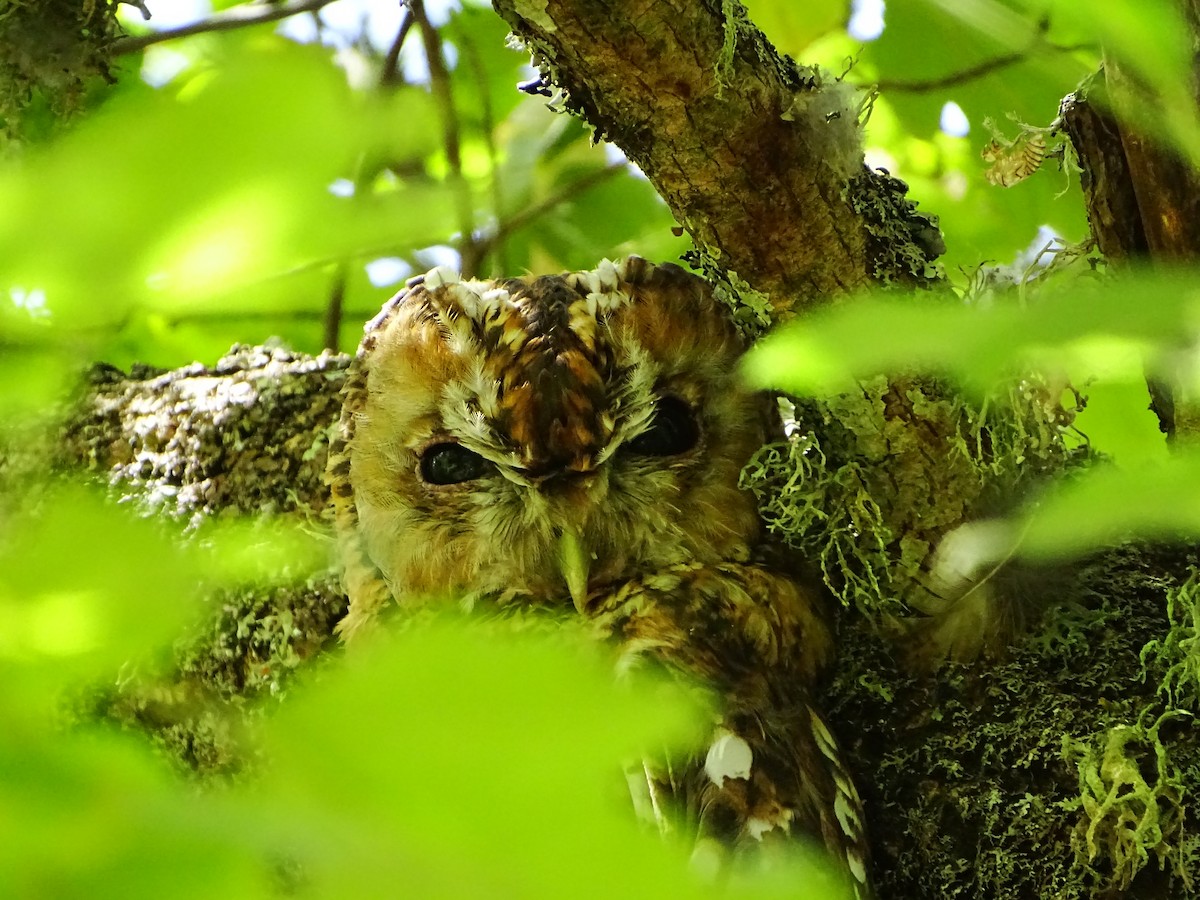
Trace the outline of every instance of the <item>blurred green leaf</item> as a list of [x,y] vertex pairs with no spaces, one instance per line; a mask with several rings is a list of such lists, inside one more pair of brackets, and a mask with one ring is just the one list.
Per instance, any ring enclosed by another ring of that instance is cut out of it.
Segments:
[[1077,556],[1135,537],[1153,540],[1195,540],[1200,534],[1200,455],[1180,452],[1158,464],[1133,467],[1098,466],[1088,470],[1086,475],[1057,486],[1028,514],[1020,554],[1031,559],[1059,559]]
[[210,579],[219,583],[271,583],[292,582],[327,568],[332,554],[331,540],[328,536],[296,522],[273,519],[223,519],[205,521],[189,539],[195,555],[202,561]]
[[[379,243],[407,246],[442,239],[451,220],[447,198],[427,184],[403,184],[385,195],[344,199],[328,192],[334,180],[350,178],[364,161],[419,159],[435,145],[431,99],[415,87],[373,98],[355,94],[329,60],[329,50],[268,36],[244,43],[217,67],[195,71],[171,90],[128,89],[62,141],[0,176],[0,240],[9,250],[0,263],[0,283],[42,289],[58,322],[79,329],[116,326],[141,304],[202,305],[294,308],[307,300],[291,290],[263,291],[265,282],[313,266],[329,265]],[[308,297],[310,308],[325,298]]]
[[[268,803],[292,821],[303,822],[296,839],[317,896],[387,896],[383,887],[400,883],[420,897],[685,897],[709,894],[688,872],[683,854],[666,852],[656,835],[639,830],[631,819],[619,760],[635,764],[646,747],[656,754],[697,741],[703,716],[694,694],[643,676],[617,687],[607,664],[579,643],[544,634],[505,634],[495,627],[476,623],[422,627],[396,639],[354,648],[341,669],[296,694],[271,725],[270,741],[273,764],[265,790]],[[806,896],[794,883],[771,896]]]
[[759,27],[779,50],[807,62],[801,55],[805,48],[815,40],[832,31],[844,31],[849,12],[849,4],[844,0],[823,0],[803,4],[781,3],[776,0],[748,0],[744,3],[752,21]]
[[78,487],[65,486],[37,496],[37,503],[17,518],[4,523],[0,536],[0,671],[12,671],[14,666],[29,666],[43,677],[43,687],[53,690],[67,681],[115,669],[128,659],[172,639],[195,614],[201,570],[172,539],[164,524],[137,518],[129,508],[117,508],[94,493]]
[[0,740],[0,895],[13,898],[52,898],[87,900],[103,897],[140,898],[246,898],[271,896],[269,861],[251,817],[211,795],[203,796],[181,782],[137,739],[100,730],[74,733],[15,734],[9,729]]
[[0,339],[0,427],[24,422],[41,416],[74,387],[74,380],[79,374],[73,367],[79,360],[67,358],[63,353],[52,350],[42,350],[20,345],[6,346]]
[[[1057,112],[1059,101],[1093,69],[1096,54],[1078,60],[1074,55],[1034,48],[1038,22],[994,0],[923,0],[911,3],[889,4],[885,14],[886,26],[880,38],[864,46],[862,62],[871,67],[873,77],[884,84],[884,97],[894,106],[906,135],[925,139],[937,131],[943,103],[952,99],[963,109],[974,128],[978,148],[991,137],[981,130],[983,119],[989,117],[1003,125],[1011,115],[1024,122],[1046,126]],[[909,90],[904,86],[931,81],[944,82],[977,66],[1014,53],[1026,54],[1023,60],[980,77],[941,83],[937,89]],[[925,48],[934,52],[914,52],[914,48]]]
[[1130,359],[1130,351],[1147,351],[1188,339],[1200,305],[1200,279],[1186,271],[1142,274],[1100,282],[1087,278],[1021,307],[1014,298],[997,300],[984,308],[949,298],[922,294],[899,298],[862,298],[793,323],[760,342],[747,356],[744,370],[752,383],[806,394],[842,390],[854,379],[878,374],[917,370],[949,374],[971,389],[983,391],[1022,366],[1050,366],[1080,377],[1112,367],[1114,360]]
[[1082,389],[1087,398],[1087,407],[1075,418],[1075,427],[1087,436],[1092,447],[1114,458],[1117,463],[1124,466],[1135,466],[1151,462],[1160,462],[1167,457],[1168,447],[1159,426],[1159,422],[1149,405],[1150,398],[1140,364],[1138,370],[1125,380],[1106,379],[1090,383]]
[[617,762],[636,757],[640,746],[671,747],[694,735],[699,708],[694,699],[668,686],[617,691],[608,668],[558,637],[511,636],[478,625],[428,628],[352,652],[343,670],[296,695],[271,726],[270,803],[281,810],[293,809],[313,826],[305,853],[320,896],[373,896],[400,874],[411,892],[422,897],[687,896],[696,894],[681,863],[632,823]]

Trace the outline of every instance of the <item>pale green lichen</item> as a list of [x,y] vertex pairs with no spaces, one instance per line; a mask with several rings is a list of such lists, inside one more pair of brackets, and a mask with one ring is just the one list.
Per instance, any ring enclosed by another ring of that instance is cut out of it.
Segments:
[[924,609],[930,561],[942,537],[965,522],[1011,504],[1014,489],[1033,476],[1059,469],[1069,457],[1062,440],[1061,407],[1047,401],[1051,392],[1032,376],[1002,387],[992,400],[975,405],[935,381],[865,379],[857,392],[795,402],[785,420],[789,441],[764,448],[743,472],[742,485],[756,495],[764,520],[778,539],[819,565],[825,584],[842,603],[875,617],[903,613],[906,606]]
[[871,613],[893,604],[888,549],[892,536],[871,493],[864,467],[857,459],[839,464],[830,461],[814,431],[802,431],[793,419],[787,442],[765,445],[742,471],[741,486],[755,494],[766,526],[785,543],[797,550],[801,558],[817,561],[826,587],[844,604]]
[[868,238],[868,250],[873,278],[882,286],[897,285],[939,288],[944,285],[942,267],[934,260],[946,251],[937,216],[918,212],[917,203],[907,198],[908,184],[881,170],[865,171],[847,181],[847,199],[852,209],[859,215]]
[[1144,679],[1152,663],[1165,672],[1157,690],[1171,706],[1189,710],[1194,713],[1200,710],[1200,574],[1193,568],[1190,577],[1181,585],[1167,592],[1167,608],[1168,630],[1162,638],[1148,642],[1141,651]]
[[1118,890],[1127,889],[1139,871],[1154,860],[1161,869],[1168,869],[1190,887],[1190,875],[1186,862],[1194,848],[1184,831],[1183,779],[1159,734],[1161,726],[1178,713],[1166,712],[1152,725],[1116,725],[1085,740],[1063,737],[1063,755],[1077,764],[1080,796],[1063,803],[1065,809],[1079,812],[1079,819],[1071,836],[1077,864],[1091,868],[1099,858],[1111,872],[1107,875]]
[[746,11],[738,0],[722,0],[723,36],[722,45],[715,68],[718,99],[722,96],[725,87],[730,84],[733,73],[733,62],[737,47],[739,28],[748,22]]
[[700,273],[710,285],[715,298],[730,310],[730,316],[739,332],[749,343],[765,333],[772,323],[772,307],[769,295],[755,289],[734,271],[723,268],[717,261],[718,253],[707,250],[693,250],[684,255],[685,261]]
[[515,0],[513,7],[514,11],[517,15],[549,33],[557,31],[557,25],[549,15],[547,11],[548,7],[548,0]]

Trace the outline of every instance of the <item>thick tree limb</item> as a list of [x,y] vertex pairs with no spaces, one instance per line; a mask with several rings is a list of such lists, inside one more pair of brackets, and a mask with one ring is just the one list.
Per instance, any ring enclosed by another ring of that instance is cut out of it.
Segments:
[[[1079,160],[1089,220],[1099,249],[1119,268],[1134,264],[1172,266],[1200,259],[1200,175],[1178,151],[1149,136],[1134,123],[1149,121],[1146,111],[1161,106],[1161,101],[1127,78],[1110,61],[1101,74],[1063,102],[1059,118]],[[1180,360],[1160,359],[1146,377],[1153,408],[1168,439],[1194,442],[1200,434],[1200,399],[1190,387],[1190,349],[1181,346]]]
[[[874,189],[862,163],[857,103],[849,86],[783,58],[745,18],[740,4],[708,0],[550,0],[540,3],[496,0],[494,6],[528,45],[547,76],[567,93],[567,107],[578,111],[605,138],[618,145],[642,169],[700,247],[723,268],[768,294],[776,310],[801,309],[866,286],[874,279],[923,282],[926,266],[896,266],[881,246],[861,197]],[[899,229],[895,240],[920,243],[922,225]],[[923,264],[937,255],[935,239],[916,254]]]

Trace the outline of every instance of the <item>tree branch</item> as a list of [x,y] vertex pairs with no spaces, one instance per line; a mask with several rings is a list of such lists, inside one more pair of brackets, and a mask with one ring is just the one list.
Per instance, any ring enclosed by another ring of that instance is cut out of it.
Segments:
[[406,7],[401,23],[396,36],[384,57],[379,80],[379,86],[383,88],[395,85],[400,83],[399,57],[403,45],[414,24],[414,17],[411,7]]
[[[448,181],[456,203],[460,233],[460,252],[465,258],[467,249],[474,240],[474,206],[469,184],[463,176],[461,156],[461,128],[454,100],[451,79],[442,51],[441,37],[428,18],[422,0],[406,0],[422,39],[430,74],[431,91],[438,104],[443,134],[443,146],[448,166]],[[470,277],[475,274],[463,268],[463,276]]]
[[924,80],[902,81],[880,81],[875,85],[878,90],[885,92],[927,93],[954,87],[986,76],[1000,70],[1028,60],[1037,49],[1048,48],[1058,52],[1066,53],[1089,49],[1098,49],[1094,45],[1084,44],[1065,46],[1055,46],[1039,40],[1032,46],[1025,50],[1002,55],[967,68],[940,77]]
[[552,0],[540,4],[495,0],[493,6],[527,44],[550,81],[567,91],[567,107],[575,110],[641,168],[701,249],[770,297],[777,309],[809,305],[866,285],[878,267],[870,260],[868,232],[855,207],[853,179],[864,176],[857,122],[857,100],[848,86],[783,59],[746,17],[740,5],[707,0]]
[[468,248],[464,248],[463,259],[463,270],[476,272],[484,256],[494,248],[501,245],[510,235],[533,222],[563,203],[585,192],[594,186],[625,170],[626,163],[616,162],[580,178],[567,185],[560,191],[548,197],[540,203],[522,209],[508,219],[500,221],[492,233],[477,239],[471,243],[469,250],[473,255],[468,259]]
[[113,43],[110,54],[117,56],[136,52],[152,45],[197,34],[232,30],[284,19],[301,13],[318,11],[335,0],[296,0],[294,2],[265,7],[238,6],[205,20],[176,28],[139,36],[123,38]]

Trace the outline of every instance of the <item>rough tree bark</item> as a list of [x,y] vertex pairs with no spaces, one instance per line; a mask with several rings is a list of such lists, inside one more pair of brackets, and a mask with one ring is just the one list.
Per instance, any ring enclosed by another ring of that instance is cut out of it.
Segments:
[[[1179,722],[1146,720],[1169,659],[1138,652],[1166,629],[1164,593],[1176,587],[1189,561],[1179,552],[1104,554],[1070,572],[1012,573],[1000,596],[1002,614],[1038,619],[999,662],[955,663],[928,674],[906,664],[906,644],[874,619],[849,613],[843,623],[843,657],[829,700],[865,790],[881,898],[1187,896],[1198,847],[1194,815],[1182,798],[1200,776],[1200,752]],[[866,284],[936,287],[937,223],[918,212],[899,181],[861,166],[856,102],[836,80],[780,57],[735,3],[705,0],[498,0],[494,4],[543,65],[545,81],[566,90],[566,103],[639,164],[695,239],[703,268],[746,304],[766,299],[776,318],[833,301]],[[319,477],[345,359],[314,359],[262,348],[239,350],[210,369],[98,374],[65,427],[58,465],[90,470],[170,515],[198,517],[261,510],[321,522],[323,501]],[[840,472],[857,472],[859,494],[879,500],[882,565],[895,576],[883,587],[901,595],[938,538],[1015,482],[1015,475],[990,484],[982,474],[998,451],[960,452],[964,433],[999,435],[939,385],[900,379],[863,386],[863,396],[800,406]],[[281,683],[289,669],[324,646],[343,603],[331,579],[217,599],[213,626],[182,648],[176,685],[133,686],[100,701],[105,713],[147,726],[189,763],[209,771],[236,765],[223,736],[241,698]],[[1114,259],[1134,257],[1152,246],[1151,230],[1132,215],[1156,188],[1115,144],[1112,120],[1079,103],[1063,118],[1089,176],[1089,211],[1103,250]],[[1158,840],[1131,836],[1132,824],[1153,817]],[[1112,764],[1125,760],[1137,775],[1120,782]],[[1020,600],[1030,586],[1038,604]]]

